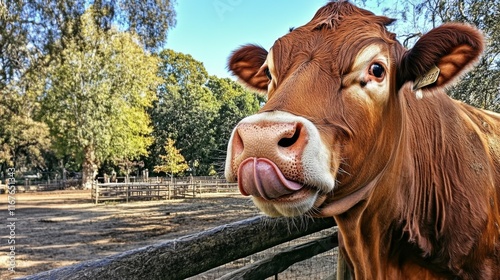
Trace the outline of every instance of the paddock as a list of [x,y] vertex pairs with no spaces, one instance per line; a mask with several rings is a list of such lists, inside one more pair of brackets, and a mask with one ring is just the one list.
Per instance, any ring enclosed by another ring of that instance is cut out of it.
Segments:
[[[61,191],[17,194],[16,209],[20,215],[16,230],[19,245],[16,249],[17,271],[11,276],[0,270],[0,278],[9,277],[32,277],[41,273],[78,266],[82,268],[84,264],[110,264],[109,260],[126,261],[127,267],[133,265],[131,257],[137,253],[142,254],[142,260],[148,260],[146,267],[159,260],[154,269],[178,269],[178,264],[165,262],[157,256],[149,258],[145,252],[158,249],[158,253],[175,244],[176,248],[183,244],[183,255],[192,248],[196,248],[208,240],[217,240],[217,235],[223,239],[222,244],[212,245],[227,254],[227,249],[236,244],[236,252],[243,255],[251,254],[232,261],[211,255],[207,258],[226,262],[221,265],[212,264],[203,268],[215,267],[204,272],[200,272],[188,279],[217,279],[223,277],[238,278],[241,273],[276,273],[276,265],[283,271],[273,275],[268,279],[329,279],[336,271],[337,254],[336,249],[321,249],[330,246],[336,229],[329,225],[327,229],[318,231],[292,240],[278,240],[281,244],[274,246],[257,240],[262,239],[267,242],[266,234],[261,232],[266,230],[273,234],[287,236],[289,231],[303,231],[305,225],[310,225],[313,221],[306,218],[305,223],[286,221],[277,222],[273,219],[259,217],[259,212],[250,200],[239,195],[215,195],[205,194],[201,197],[178,199],[121,202],[117,201],[95,204],[90,198],[90,190],[85,191]],[[253,254],[247,251],[252,243],[261,246],[260,252]],[[232,233],[241,228],[240,236],[228,237],[230,228]],[[280,260],[290,260],[297,263],[282,265]],[[195,263],[195,268],[206,264],[198,259]],[[293,251],[297,246],[306,248],[305,251]],[[291,257],[308,258],[302,262]],[[248,239],[249,232],[253,234],[254,240]],[[208,248],[207,253],[216,251]],[[327,250],[322,253],[318,251],[318,245],[320,250]],[[119,259],[125,255],[129,256],[124,259]]]

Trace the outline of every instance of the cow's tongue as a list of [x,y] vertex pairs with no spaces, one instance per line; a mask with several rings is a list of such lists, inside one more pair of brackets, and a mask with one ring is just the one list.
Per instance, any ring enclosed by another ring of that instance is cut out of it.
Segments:
[[238,171],[238,183],[239,189],[242,194],[247,196],[250,195],[261,197],[268,200],[280,197],[284,195],[290,194],[302,188],[302,185],[286,179],[278,167],[270,160],[263,158],[252,158],[245,159],[240,165]]

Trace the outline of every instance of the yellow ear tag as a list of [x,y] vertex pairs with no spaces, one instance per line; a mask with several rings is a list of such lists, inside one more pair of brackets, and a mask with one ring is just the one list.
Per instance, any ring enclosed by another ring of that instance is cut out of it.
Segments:
[[417,77],[413,86],[413,90],[416,90],[432,84],[437,81],[438,78],[440,73],[440,69],[435,65],[433,65],[433,67],[425,74],[423,76]]

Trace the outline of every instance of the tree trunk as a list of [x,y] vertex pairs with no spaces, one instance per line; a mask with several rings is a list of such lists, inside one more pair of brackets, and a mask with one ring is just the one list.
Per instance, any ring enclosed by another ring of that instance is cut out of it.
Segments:
[[82,184],[84,189],[90,189],[92,188],[92,184],[96,175],[97,175],[97,167],[95,153],[93,147],[89,146],[85,148],[84,149],[84,157],[82,165]]

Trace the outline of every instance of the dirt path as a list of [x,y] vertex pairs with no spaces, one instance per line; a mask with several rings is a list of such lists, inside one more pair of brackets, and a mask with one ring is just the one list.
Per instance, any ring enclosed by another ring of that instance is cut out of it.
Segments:
[[[5,226],[0,227],[1,244],[0,251],[0,280],[27,275],[87,260],[101,258],[109,255],[171,239],[181,236],[257,215],[259,212],[250,200],[239,195],[177,200],[102,204],[98,205],[91,203],[89,191],[61,191],[57,192],[16,194],[16,205],[15,213],[17,218],[15,232],[16,274],[7,271],[9,250],[8,243],[9,229]],[[7,195],[3,194],[0,198],[0,216],[3,224],[7,224],[8,213],[7,208]]]

